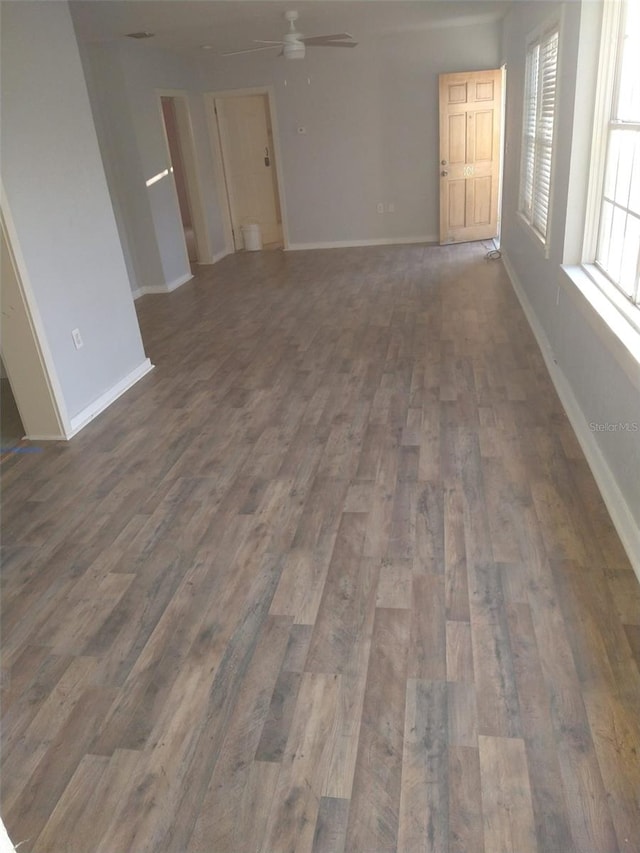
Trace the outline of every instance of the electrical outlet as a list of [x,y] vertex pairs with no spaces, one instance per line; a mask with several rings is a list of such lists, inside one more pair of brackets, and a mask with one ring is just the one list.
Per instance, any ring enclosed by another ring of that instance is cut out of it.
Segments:
[[71,332],[75,347],[78,350],[83,347],[83,340],[81,336],[80,330],[77,328]]
[[383,214],[384,212],[384,204],[381,202],[379,202],[376,207],[377,213],[379,214]]
[[393,203],[389,203],[387,207],[387,212],[390,213],[395,213],[395,204]]

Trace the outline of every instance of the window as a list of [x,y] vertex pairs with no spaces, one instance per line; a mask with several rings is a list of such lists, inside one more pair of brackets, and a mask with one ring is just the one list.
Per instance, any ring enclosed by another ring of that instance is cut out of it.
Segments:
[[600,156],[604,155],[604,165],[601,169],[596,247],[594,260],[597,268],[636,306],[640,301],[640,4],[636,2],[616,3],[617,13],[611,25],[615,50],[609,59],[610,91],[605,131],[600,147]]
[[520,181],[520,212],[542,241],[546,242],[548,226],[552,175],[552,163],[558,56],[559,28],[556,23],[528,45],[526,61],[522,155]]

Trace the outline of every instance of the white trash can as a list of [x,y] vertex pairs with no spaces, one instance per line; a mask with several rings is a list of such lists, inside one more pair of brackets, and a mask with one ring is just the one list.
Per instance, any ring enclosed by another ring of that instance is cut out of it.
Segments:
[[241,226],[244,245],[246,251],[260,251],[263,247],[261,231],[259,224],[246,224]]

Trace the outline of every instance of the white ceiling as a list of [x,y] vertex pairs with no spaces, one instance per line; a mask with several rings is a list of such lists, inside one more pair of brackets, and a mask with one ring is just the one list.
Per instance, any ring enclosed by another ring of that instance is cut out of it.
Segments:
[[478,23],[502,17],[510,5],[510,0],[291,0],[287,3],[280,0],[75,0],[71,5],[78,35],[82,41],[109,41],[121,39],[128,33],[138,31],[152,31],[156,36],[140,43],[141,49],[147,44],[172,50],[192,50],[204,44],[211,44],[214,53],[253,46],[250,39],[276,39],[281,37],[287,26],[282,16],[286,9],[297,9],[300,15],[297,28],[307,36],[345,31],[350,32],[357,41],[391,32]]

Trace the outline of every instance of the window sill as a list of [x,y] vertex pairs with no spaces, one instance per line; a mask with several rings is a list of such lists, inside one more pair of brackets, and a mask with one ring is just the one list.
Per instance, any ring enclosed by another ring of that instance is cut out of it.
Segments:
[[590,315],[596,315],[600,322],[592,324],[603,338],[603,331],[608,331],[606,343],[611,350],[611,335],[616,343],[615,354],[619,362],[623,363],[635,386],[640,389],[640,309],[631,304],[608,280],[594,265],[575,266],[571,265],[562,265],[562,269],[569,280],[582,296],[591,310]]
[[634,305],[602,272],[595,264],[583,264],[584,271],[604,295],[625,318],[636,331],[640,333],[640,305]]

